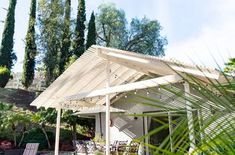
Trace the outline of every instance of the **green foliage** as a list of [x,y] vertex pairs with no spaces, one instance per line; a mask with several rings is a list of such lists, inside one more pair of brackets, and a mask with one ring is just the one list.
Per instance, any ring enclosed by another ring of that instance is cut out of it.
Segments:
[[23,130],[30,124],[31,120],[31,115],[27,111],[17,110],[11,106],[3,105],[1,105],[1,107],[2,113],[0,110],[0,128],[1,132],[6,133],[4,132],[12,133],[8,136],[12,136],[11,139],[14,140],[14,146],[17,146],[17,135],[19,135],[18,131],[17,133],[17,128],[18,130],[20,126],[22,131]]
[[5,67],[0,66],[0,87],[3,88],[5,87],[7,83],[11,76],[11,73],[9,69]]
[[141,19],[135,18],[131,20],[130,27],[128,24],[125,16],[125,12],[121,9],[117,9],[114,4],[103,4],[99,7],[99,11],[96,18],[97,20],[96,24],[97,26],[97,30],[98,38],[97,43],[102,46],[113,47],[125,50],[151,55],[164,56],[164,48],[167,43],[166,38],[162,37],[160,33],[161,27],[157,20],[150,20],[145,17]]
[[55,109],[51,108],[49,108],[45,110],[44,108],[40,108],[39,111],[32,116],[32,121],[38,124],[47,124],[45,123],[51,124],[55,124],[57,113]]
[[59,74],[59,70],[58,57],[59,53],[61,50],[61,41],[63,37],[64,23],[64,5],[62,0],[50,0],[52,1],[44,0],[40,0],[38,4],[38,25],[40,33],[38,37],[39,44],[39,49],[41,49],[42,53],[44,56],[43,60],[45,67],[45,80],[47,85],[54,81]]
[[98,38],[97,43],[104,46],[110,47],[121,48],[121,50],[123,46],[127,40],[127,30],[126,26],[127,22],[125,17],[125,13],[123,10],[119,9],[116,8],[114,4],[103,4],[99,6],[99,11],[97,17],[96,16],[97,21],[96,26],[97,24],[97,30]]
[[228,63],[225,64],[226,66],[224,70],[224,71],[233,75],[234,77],[235,75],[235,58],[230,58]]
[[63,128],[61,128],[60,133],[60,140],[63,141],[68,141],[72,142],[73,138],[72,132],[70,130]]
[[[235,107],[235,100],[234,96],[235,92],[230,92],[231,89],[235,90],[234,80],[222,72],[221,75],[226,81],[223,83],[208,78],[204,81],[186,73],[182,74],[175,71],[183,79],[184,83],[189,84],[190,89],[190,93],[185,92],[181,83],[164,86],[160,86],[161,90],[160,92],[158,88],[152,88],[148,90],[155,96],[159,96],[165,95],[168,99],[146,97],[142,95],[136,95],[136,98],[132,102],[141,104],[152,107],[152,108],[161,109],[161,112],[154,114],[144,114],[139,116],[151,117],[153,121],[162,124],[157,127],[150,130],[150,132],[137,140],[142,141],[147,137],[151,140],[154,135],[161,135],[161,133],[170,127],[169,123],[161,120],[164,117],[168,117],[168,111],[177,119],[172,119],[172,131],[171,135],[169,134],[157,144],[147,144],[152,154],[191,154],[195,155],[214,154],[235,154],[235,137],[234,139],[235,131],[235,117],[234,113]],[[190,113],[192,121],[188,121]],[[194,138],[190,140],[189,135],[193,136]],[[191,147],[192,143],[196,147]],[[172,98],[175,100],[171,102]]]
[[22,82],[23,86],[27,89],[32,83],[34,78],[35,62],[35,58],[37,51],[35,36],[35,29],[34,27],[36,19],[36,0],[31,0],[31,4],[29,21],[28,30],[26,37],[26,41],[25,54],[23,66]]
[[71,4],[71,0],[66,0],[65,9],[64,24],[64,28],[62,40],[62,44],[61,51],[60,51],[58,56],[59,58],[59,74],[62,74],[65,68],[66,64],[67,60],[68,62],[69,56],[69,50],[71,42],[70,37],[71,36],[70,31],[70,20]]
[[[46,141],[45,136],[44,134],[40,128],[33,128],[29,130],[25,135],[25,137],[23,141],[22,145],[24,148],[26,144],[29,143],[40,143],[39,148],[40,149],[46,149],[48,148],[47,143],[47,139]],[[47,132],[47,134],[51,143],[55,142],[54,141],[54,134],[51,132]]]
[[87,49],[91,46],[96,44],[96,30],[95,17],[94,12],[92,12],[88,26],[88,32],[87,36],[86,49]]
[[5,24],[3,32],[2,39],[0,47],[0,66],[6,66],[10,71],[11,67],[12,69],[13,63],[16,59],[17,58],[14,52],[13,51],[14,40],[13,40],[15,24],[15,9],[17,0],[10,0],[9,2],[9,6],[6,19],[5,22]]
[[141,20],[137,18],[132,19],[129,32],[128,40],[125,44],[124,49],[130,51],[134,51],[138,53],[141,53],[151,55],[163,56],[164,54],[164,47],[167,43],[167,40],[163,37],[160,34],[161,27],[159,22],[156,20],[150,20],[145,17],[141,19]]
[[77,56],[76,55],[72,55],[74,56],[69,57],[69,59],[66,63],[65,69],[66,69],[71,65],[77,60]]
[[75,38],[73,44],[73,52],[78,58],[84,53],[85,49],[85,44],[84,46],[85,38],[85,29],[86,13],[85,4],[85,0],[78,0],[78,8],[77,19],[75,31]]

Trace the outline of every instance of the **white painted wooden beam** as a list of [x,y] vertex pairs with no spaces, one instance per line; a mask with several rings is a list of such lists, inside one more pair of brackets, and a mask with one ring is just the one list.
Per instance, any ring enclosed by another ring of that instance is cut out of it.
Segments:
[[[195,141],[194,128],[193,119],[192,104],[190,101],[186,100],[185,100],[187,115],[188,123],[189,137],[189,141],[190,145],[189,152],[190,153],[195,149],[196,139]],[[184,84],[185,96],[187,98],[191,95],[189,95],[190,93],[190,87],[188,83],[186,81]]]
[[61,108],[58,108],[57,110],[57,114],[56,129],[56,135],[55,139],[56,137],[55,144],[55,155],[59,155],[59,143],[60,129],[60,121],[61,117],[60,119],[61,115]]
[[95,90],[90,92],[85,92],[73,95],[66,97],[65,98],[66,101],[79,100],[81,99],[94,97],[107,95],[108,94],[119,93],[131,91],[136,90],[144,89],[154,87],[161,85],[165,85],[178,82],[183,79],[178,75],[167,75],[169,76],[165,76],[147,80],[143,81],[136,82],[122,85],[116,86],[111,87],[99,90]]
[[[106,94],[106,103],[105,107],[106,105],[105,119],[106,135],[105,140],[106,138],[106,150],[105,154],[108,155],[110,155],[110,98],[109,94]],[[110,86],[110,63],[111,62],[107,61],[106,72],[106,88],[109,88]]]

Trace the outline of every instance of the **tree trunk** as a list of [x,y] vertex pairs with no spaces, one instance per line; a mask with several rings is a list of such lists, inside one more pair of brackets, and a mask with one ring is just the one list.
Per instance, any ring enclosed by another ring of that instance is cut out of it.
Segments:
[[16,147],[17,146],[16,141],[16,132],[17,131],[13,130],[14,142],[14,146]]
[[77,135],[76,128],[76,124],[75,122],[72,126],[73,134],[73,140],[77,140]]
[[16,147],[17,146],[16,141],[16,128],[14,123],[13,122],[11,129],[12,127],[13,135],[14,143],[14,147]]
[[48,147],[48,149],[51,149],[51,145],[47,134],[44,128],[42,126],[41,129],[43,132],[47,141]]
[[23,136],[22,134],[19,144],[18,145],[19,149],[24,138],[25,132],[23,132]]

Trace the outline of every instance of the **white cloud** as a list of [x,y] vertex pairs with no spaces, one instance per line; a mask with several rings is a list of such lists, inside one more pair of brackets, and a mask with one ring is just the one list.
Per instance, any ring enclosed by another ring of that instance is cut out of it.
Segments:
[[[216,68],[217,68],[217,62],[222,68],[225,62],[227,62],[229,57],[235,57],[235,30],[234,32],[235,26],[234,16],[235,12],[235,5],[233,5],[235,1],[231,0],[225,1],[218,0],[214,8],[216,11],[215,17],[210,17],[216,19],[216,22],[210,23],[205,23],[201,30],[197,36],[193,36],[187,39],[182,40],[168,45],[166,53],[167,56],[176,58],[177,59],[188,62],[191,62]],[[215,60],[212,60],[214,56]]]

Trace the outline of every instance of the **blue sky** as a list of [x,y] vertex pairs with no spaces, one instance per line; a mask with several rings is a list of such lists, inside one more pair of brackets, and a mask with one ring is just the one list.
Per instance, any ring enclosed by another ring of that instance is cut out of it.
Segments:
[[[184,0],[127,0],[87,0],[86,3],[87,19],[89,19],[91,11],[97,11],[98,6],[102,3],[111,2],[115,3],[117,7],[122,9],[126,12],[126,16],[129,21],[135,17],[141,18],[145,16],[151,19],[158,19],[163,28],[162,34],[167,37],[169,43],[166,49],[166,57],[172,58],[191,63],[195,63],[215,68],[216,64],[212,57],[214,57],[221,67],[227,61],[229,57],[235,57],[235,46],[233,46],[235,41],[235,0]],[[15,41],[14,50],[16,52],[18,59],[14,67],[14,71],[18,72],[22,70],[22,63],[24,55],[24,40],[27,29],[28,19],[30,0],[18,0],[16,10],[16,14],[15,33],[14,37]],[[3,8],[8,8],[8,0],[0,0],[0,20],[5,20],[6,12]],[[77,0],[72,0],[72,16],[76,16],[77,4]],[[2,33],[4,24],[0,22],[0,40]]]

